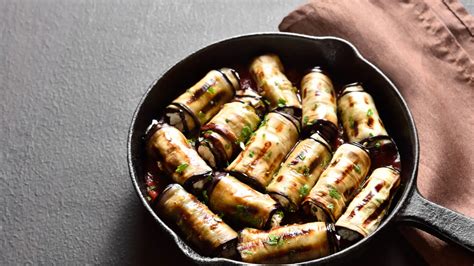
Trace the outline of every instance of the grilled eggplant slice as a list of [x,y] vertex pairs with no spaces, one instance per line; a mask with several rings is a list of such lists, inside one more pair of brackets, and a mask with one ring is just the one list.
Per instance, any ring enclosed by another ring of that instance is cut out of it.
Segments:
[[367,139],[382,136],[388,136],[387,132],[379,115],[374,102],[370,94],[365,91],[360,83],[356,83],[352,84],[346,85],[338,101],[338,109],[344,130],[349,142],[362,142]]
[[256,57],[250,65],[250,72],[253,78],[256,82],[261,91],[263,96],[270,102],[270,110],[272,111],[277,109],[297,117],[301,117],[301,105],[297,95],[297,88],[293,86],[284,73],[284,68],[279,57],[274,54],[267,54]]
[[301,82],[302,108],[302,126],[304,132],[310,134],[315,132],[319,132],[331,143],[337,135],[338,131],[338,124],[336,98],[335,91],[331,80],[327,74],[319,67],[315,67],[307,74],[303,78]]
[[321,175],[316,184],[303,202],[303,208],[306,213],[315,217],[319,221],[335,222],[342,214],[345,209],[347,204],[351,201],[367,174],[371,165],[371,161],[368,153],[361,145],[356,143],[352,144],[347,143],[340,146],[336,151],[327,169]]
[[234,177],[226,173],[217,173],[213,175],[213,180],[204,198],[208,198],[208,204],[211,210],[221,214],[227,219],[232,220],[235,224],[249,226],[255,228],[266,228],[278,226],[282,218],[282,213],[278,211],[280,207],[269,195],[260,193],[247,185],[241,182]]
[[202,79],[173,101],[165,110],[165,121],[171,125],[177,128],[188,136],[196,136],[201,126],[210,120],[222,107],[225,103],[230,101],[234,97],[235,93],[240,87],[238,74],[232,69],[226,68],[222,68],[218,70],[212,70]]
[[296,211],[304,198],[315,184],[321,174],[332,157],[332,152],[328,142],[317,133],[314,133],[311,137],[299,142],[293,149],[282,165],[280,169],[267,188],[267,192],[287,210],[292,212]]
[[150,157],[158,161],[162,171],[171,176],[174,181],[182,185],[189,191],[198,191],[203,188],[208,176],[212,173],[212,170],[193,148],[186,138],[177,128],[161,123],[154,121],[147,132],[147,150]]
[[190,242],[200,250],[203,254],[217,256],[233,257],[235,253],[235,245],[237,234],[231,227],[224,223],[220,217],[209,210],[207,206],[201,202],[194,196],[185,191],[179,184],[170,184],[159,196],[156,209],[164,218],[178,227],[186,241]]
[[312,222],[312,223],[288,225],[265,231],[249,228],[242,230],[239,234],[237,248],[244,262],[255,263],[292,263],[314,259],[329,255],[337,251],[338,249],[337,239],[335,233],[334,225],[323,222]]
[[376,230],[388,209],[396,191],[400,183],[400,172],[392,167],[382,167],[374,170],[363,186],[362,190],[357,194],[341,217],[337,220],[336,225],[337,231],[344,240],[349,243],[361,238],[367,236]]
[[299,121],[293,117],[285,113],[279,112],[270,112],[264,119],[259,127],[255,132],[254,136],[251,137],[245,148],[227,168],[233,175],[245,183],[260,191],[264,191],[265,187],[269,184],[273,176],[277,171],[281,163],[298,139],[299,133]]
[[201,138],[198,144],[197,150],[202,157],[212,167],[225,167],[241,150],[240,146],[244,144],[260,123],[266,108],[262,98],[254,91],[250,89],[238,91],[236,96],[232,102],[225,104],[221,110],[205,125],[201,128]]

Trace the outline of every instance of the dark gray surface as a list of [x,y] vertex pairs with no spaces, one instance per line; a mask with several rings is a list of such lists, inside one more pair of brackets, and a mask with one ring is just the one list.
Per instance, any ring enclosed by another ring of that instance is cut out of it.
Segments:
[[[129,122],[139,100],[149,85],[170,66],[194,50],[216,40],[242,33],[276,30],[281,18],[303,1],[212,1],[208,0],[192,1],[68,1],[50,0],[39,3],[35,1],[0,1],[0,120],[0,164],[1,182],[0,265],[21,264],[147,264],[154,259],[166,264],[183,260],[175,246],[155,225],[139,202],[131,185],[126,163],[126,138]],[[408,261],[421,263],[394,229],[386,233],[389,241],[379,241],[378,249],[382,255],[375,256],[375,262],[395,265]]]

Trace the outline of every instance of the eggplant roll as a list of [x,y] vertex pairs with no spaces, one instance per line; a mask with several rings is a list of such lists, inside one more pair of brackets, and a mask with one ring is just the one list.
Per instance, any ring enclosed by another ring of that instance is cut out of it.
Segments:
[[350,241],[357,237],[358,234],[364,238],[376,230],[389,207],[395,193],[400,183],[400,172],[390,167],[382,167],[374,170],[364,185],[362,189],[351,202],[345,212],[336,222],[336,227],[341,236]]
[[296,89],[284,74],[284,68],[278,56],[274,54],[267,54],[255,58],[250,65],[250,72],[257,85],[261,90],[262,94],[270,103],[270,110],[279,109],[287,113],[300,117],[301,115],[301,105],[298,98]]
[[187,135],[196,135],[202,125],[209,121],[222,107],[222,105],[229,101],[234,97],[235,93],[240,87],[238,74],[233,69],[225,68],[218,70],[212,70],[202,79],[173,101],[165,110],[165,120],[166,122],[182,131]]
[[263,231],[256,229],[249,228],[242,230],[239,234],[237,248],[244,262],[255,263],[291,263],[309,260],[323,257],[336,252],[338,248],[334,225],[323,222],[313,222],[304,224],[293,224],[272,229],[269,231]]
[[242,181],[261,191],[269,184],[273,176],[286,156],[298,139],[299,133],[299,121],[287,114],[279,112],[270,112],[264,119],[255,133],[250,139],[244,149],[231,164],[227,167],[227,171],[231,172]]
[[358,83],[353,83],[355,84],[346,85],[338,101],[338,109],[344,130],[349,142],[360,142],[366,139],[379,136],[387,136],[387,133],[376,108],[375,104],[371,95],[364,91],[363,87]]
[[224,219],[232,220],[236,224],[248,226],[255,228],[265,228],[278,226],[282,218],[282,213],[278,212],[279,206],[269,195],[260,193],[247,185],[241,182],[231,175],[224,173],[215,174],[212,182],[204,198],[208,200],[208,205],[210,209],[217,213],[223,214]]
[[302,125],[305,132],[314,132],[319,131],[327,139],[331,141],[337,136],[338,126],[336,96],[334,88],[331,80],[319,67],[315,67],[307,74],[303,78],[301,82],[302,106],[302,117],[303,121]]
[[331,159],[332,153],[329,144],[317,132],[309,138],[299,142],[293,149],[282,165],[280,169],[267,188],[267,192],[287,210],[292,211],[296,211],[304,198],[315,184],[321,174]]
[[346,144],[340,146],[336,151],[327,169],[323,172],[315,185],[303,202],[303,208],[307,214],[312,215],[319,221],[335,222],[342,214],[346,207],[357,191],[360,185],[366,176],[371,166],[371,161],[368,153],[363,147],[358,144]]
[[148,141],[147,146],[148,154],[153,158],[157,160],[162,171],[171,176],[174,181],[182,185],[187,189],[201,189],[204,185],[206,179],[212,172],[212,170],[193,148],[184,135],[177,128],[164,124],[153,123],[148,132]]
[[166,220],[170,221],[177,226],[186,240],[194,245],[202,252],[207,255],[224,256],[232,256],[232,252],[235,252],[235,242],[238,235],[231,227],[224,223],[220,217],[209,210],[209,208],[195,197],[187,192],[178,184],[171,184],[166,188],[159,197],[156,208],[159,214],[163,216]]
[[245,143],[261,121],[261,116],[265,111],[265,106],[260,96],[254,91],[249,89],[238,91],[233,101],[224,105],[222,109],[205,125],[201,129],[201,137],[197,149],[202,158],[212,167],[223,167],[235,157],[241,150],[239,143]]

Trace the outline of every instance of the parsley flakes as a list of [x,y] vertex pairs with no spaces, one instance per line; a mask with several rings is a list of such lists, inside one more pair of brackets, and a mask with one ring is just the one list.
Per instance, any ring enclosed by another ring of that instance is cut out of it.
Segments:
[[189,165],[185,163],[182,164],[181,164],[176,168],[175,172],[179,174],[181,174]]

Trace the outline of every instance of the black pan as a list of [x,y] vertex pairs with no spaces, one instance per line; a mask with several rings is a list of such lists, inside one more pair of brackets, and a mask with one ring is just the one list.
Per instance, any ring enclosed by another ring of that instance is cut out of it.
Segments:
[[352,256],[368,246],[369,242],[391,223],[407,223],[427,231],[443,239],[456,243],[472,252],[474,248],[474,220],[428,201],[420,195],[415,185],[419,158],[419,143],[413,118],[403,98],[395,86],[382,71],[362,57],[355,47],[345,40],[334,37],[312,37],[303,35],[283,33],[260,33],[235,37],[212,44],[190,55],[172,67],[150,87],[140,102],[132,120],[128,138],[128,164],[133,184],[142,202],[163,230],[169,233],[183,253],[197,263],[240,263],[237,261],[220,258],[211,258],[202,256],[189,247],[172,229],[164,223],[152,209],[145,199],[145,159],[142,137],[151,120],[159,117],[166,105],[212,69],[248,62],[254,56],[267,52],[274,52],[280,56],[285,65],[305,67],[320,65],[330,73],[333,80],[346,84],[357,81],[364,82],[364,86],[374,99],[387,130],[398,146],[401,158],[401,186],[390,211],[378,229],[371,235],[346,249],[326,257],[306,262],[307,263],[320,263],[339,262]]

